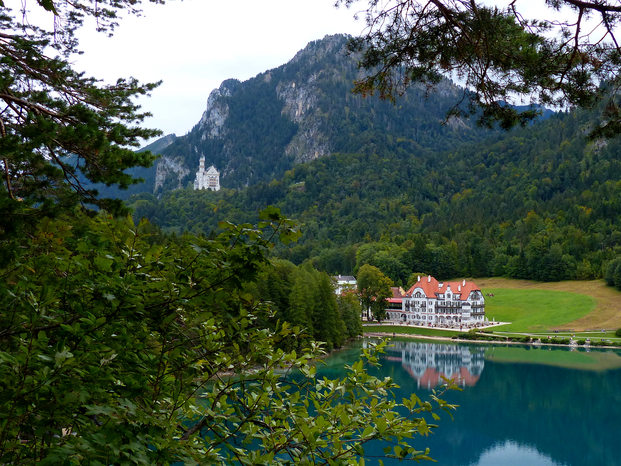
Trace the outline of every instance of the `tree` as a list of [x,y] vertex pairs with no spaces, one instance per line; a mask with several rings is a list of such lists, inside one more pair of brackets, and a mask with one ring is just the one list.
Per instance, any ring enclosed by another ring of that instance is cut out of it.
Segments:
[[337,301],[339,312],[344,322],[347,329],[347,336],[351,338],[362,335],[363,331],[361,317],[362,312],[360,300],[355,293],[351,292],[337,296]]
[[95,18],[99,30],[113,32],[119,11],[137,14],[139,2],[132,0],[115,0],[63,2],[44,0],[27,3],[53,14],[54,24],[51,30],[32,24],[24,2],[24,11],[12,11],[0,0],[0,143],[2,187],[0,191],[0,235],[10,234],[23,222],[33,222],[42,216],[66,210],[77,203],[89,203],[115,212],[122,210],[122,202],[96,198],[96,190],[85,189],[85,181],[118,185],[124,187],[136,181],[123,170],[135,166],[150,166],[154,157],[148,152],[137,153],[131,148],[139,145],[140,139],[158,135],[159,131],[140,128],[140,124],[146,116],[131,99],[150,92],[157,84],[140,84],[134,79],[120,79],[114,84],[106,85],[71,68],[70,57],[79,52],[75,32],[88,17]]
[[[395,456],[422,459],[428,454],[406,443],[416,435],[426,435],[433,427],[423,417],[433,406],[415,396],[398,402],[391,397],[394,381],[370,376],[365,367],[378,362],[374,350],[365,349],[365,360],[350,366],[346,376],[335,381],[316,377],[315,359],[322,355],[321,346],[313,343],[294,352],[277,349],[298,338],[302,330],[280,321],[271,331],[260,324],[272,314],[269,307],[250,297],[244,289],[267,263],[270,236],[281,235],[286,240],[297,233],[273,212],[259,227],[226,225],[222,233],[211,239],[189,236],[176,239],[163,237],[147,221],[136,225],[130,218],[117,220],[102,212],[93,219],[76,212],[73,216],[41,221],[30,239],[30,248],[22,247],[11,267],[0,269],[0,296],[6,307],[0,315],[0,464],[114,464],[123,463],[146,464],[258,464],[356,461],[364,456],[364,445],[371,440],[391,439]],[[441,410],[454,408],[433,396]]]
[[[153,225],[85,210],[76,204],[89,203],[118,210],[121,205],[96,199],[95,192],[84,189],[81,178],[124,186],[132,181],[123,169],[152,162],[149,154],[136,154],[126,147],[157,133],[136,126],[144,117],[130,99],[154,88],[128,79],[107,87],[70,69],[69,56],[77,50],[75,32],[87,16],[95,17],[100,30],[113,31],[118,11],[136,13],[139,0],[79,0],[72,2],[37,0],[36,4],[64,20],[53,32],[31,25],[24,15],[14,14],[0,1],[0,153],[3,172],[0,206],[1,229],[0,298],[5,306],[0,314],[0,464],[105,464],[130,463],[145,464],[353,462],[364,456],[364,444],[375,439],[391,439],[395,458],[425,459],[428,452],[416,450],[404,440],[431,430],[422,414],[431,412],[431,404],[414,396],[398,403],[389,396],[395,383],[368,375],[363,360],[351,366],[347,376],[338,380],[316,379],[314,361],[324,353],[315,342],[298,352],[281,350],[283,341],[297,340],[302,330],[282,321],[268,328],[261,324],[274,317],[270,306],[245,292],[267,260],[274,236],[288,242],[299,234],[275,209],[266,210],[258,226],[221,223],[222,233],[209,238],[186,235],[179,238],[162,236]],[[331,298],[327,276],[321,287],[323,302]],[[365,349],[365,361],[376,364],[375,352]],[[442,410],[454,408],[433,396]]]
[[393,283],[390,279],[383,274],[377,267],[366,264],[359,268],[357,279],[357,284],[361,301],[364,310],[371,310],[374,319],[381,321],[385,316],[385,311],[387,304],[385,300],[392,296],[391,287]]
[[[466,108],[457,102],[451,114],[480,112],[479,121],[489,126],[496,120],[505,128],[529,121],[538,114],[536,107],[520,111],[506,104],[519,103],[524,99],[532,100],[535,104],[557,106],[589,106],[604,95],[613,95],[621,82],[619,67],[621,49],[618,44],[615,30],[621,19],[621,6],[615,0],[548,0],[537,2],[551,10],[547,18],[526,19],[520,2],[513,1],[504,9],[471,0],[369,0],[366,12],[367,33],[351,42],[351,50],[363,53],[359,64],[370,73],[356,84],[355,90],[364,95],[378,92],[382,97],[392,99],[413,82],[435,87],[446,76],[457,76],[468,88],[462,97],[471,104]],[[621,130],[621,113],[613,97],[604,111],[604,121],[594,134],[610,136]],[[349,6],[359,0],[337,0],[337,4]]]

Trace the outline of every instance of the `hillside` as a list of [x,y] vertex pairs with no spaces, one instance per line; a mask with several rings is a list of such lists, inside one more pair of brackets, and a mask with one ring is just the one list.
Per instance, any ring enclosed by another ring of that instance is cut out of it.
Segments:
[[255,185],[241,191],[225,189],[217,193],[182,190],[167,193],[159,200],[148,194],[134,198],[132,204],[137,216],[145,216],[167,229],[210,232],[222,218],[236,222],[253,220],[261,207],[272,203],[300,223],[305,236],[296,246],[279,249],[278,254],[297,263],[310,259],[319,267],[332,273],[350,273],[363,263],[370,263],[379,267],[398,283],[404,284],[412,272],[427,272],[441,278],[460,276],[501,276],[548,281],[552,280],[600,278],[605,264],[621,253],[621,145],[619,140],[589,142],[584,135],[597,123],[595,110],[559,114],[531,126],[468,143],[443,151],[425,148],[409,139],[388,139],[374,149],[359,153],[338,153],[296,166],[277,179]]
[[[97,190],[100,198],[113,198],[126,200],[132,195],[145,192],[151,192],[154,185],[157,161],[150,167],[133,167],[125,171],[136,179],[140,179],[144,181],[131,185],[126,189],[121,189],[116,185],[107,186],[102,183],[92,184],[84,177],[79,178],[85,187]],[[160,138],[136,152],[150,151],[154,154],[159,154],[176,139],[176,134],[170,134]]]
[[207,166],[214,165],[221,173],[221,183],[224,187],[239,188],[282,177],[286,171],[299,164],[336,153],[373,153],[390,144],[403,140],[412,149],[444,150],[482,137],[490,132],[477,127],[473,122],[456,118],[445,121],[447,111],[462,99],[464,90],[444,80],[433,93],[421,86],[413,87],[394,104],[374,97],[366,98],[352,94],[353,81],[358,77],[357,58],[346,53],[348,37],[336,34],[311,43],[286,64],[258,75],[244,82],[229,79],[209,95],[206,109],[201,119],[187,135],[178,138],[161,152],[163,156],[156,164],[157,169],[153,191],[157,194],[173,189],[185,187],[192,181],[201,155],[205,156]]

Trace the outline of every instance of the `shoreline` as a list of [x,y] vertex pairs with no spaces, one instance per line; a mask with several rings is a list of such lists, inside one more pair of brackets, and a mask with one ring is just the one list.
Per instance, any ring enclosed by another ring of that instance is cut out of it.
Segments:
[[500,344],[503,345],[509,344],[516,345],[525,345],[538,347],[543,346],[566,347],[578,349],[578,348],[587,349],[621,349],[621,346],[597,345],[576,345],[557,343],[550,343],[542,341],[541,343],[529,343],[517,341],[504,341],[479,339],[475,340],[456,338],[441,336],[437,336],[410,334],[404,334],[393,332],[363,332],[363,337],[378,338],[403,338],[442,341],[462,343]]

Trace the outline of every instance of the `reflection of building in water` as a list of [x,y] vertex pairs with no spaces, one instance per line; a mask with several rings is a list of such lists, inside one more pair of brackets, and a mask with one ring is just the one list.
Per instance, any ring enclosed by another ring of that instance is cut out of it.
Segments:
[[484,368],[484,348],[469,347],[455,345],[411,342],[393,341],[392,346],[388,348],[388,353],[401,353],[401,357],[389,357],[390,360],[401,361],[403,366],[418,383],[418,387],[431,389],[443,383],[442,377],[450,379],[462,386],[474,386],[478,380]]

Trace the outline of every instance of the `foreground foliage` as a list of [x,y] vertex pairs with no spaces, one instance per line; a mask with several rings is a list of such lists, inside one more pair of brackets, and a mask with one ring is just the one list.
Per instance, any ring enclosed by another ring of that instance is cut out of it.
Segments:
[[15,5],[11,2],[0,1],[0,172],[2,180],[0,191],[0,237],[8,237],[35,223],[45,215],[51,216],[81,203],[93,204],[117,212],[126,210],[118,200],[97,198],[97,190],[87,188],[87,183],[116,184],[123,188],[137,181],[124,170],[134,166],[150,167],[154,158],[149,152],[136,153],[132,148],[138,146],[142,138],[151,138],[161,132],[140,127],[147,113],[141,112],[134,98],[150,93],[158,84],[141,84],[133,78],[119,79],[114,84],[106,84],[73,69],[72,60],[79,50],[76,32],[88,17],[96,18],[98,29],[109,32],[113,30],[120,12],[137,13],[140,2],[133,0],[81,0],[69,2],[38,0]]
[[[272,318],[270,306],[245,291],[265,264],[271,238],[290,240],[298,234],[276,211],[267,211],[259,227],[224,225],[225,231],[212,239],[190,236],[174,239],[163,237],[149,223],[134,224],[131,219],[116,220],[102,213],[92,219],[77,213],[70,219],[44,220],[21,245],[10,265],[1,270],[0,297],[5,309],[0,316],[0,463],[89,464],[134,463],[138,464],[197,463],[358,462],[364,455],[364,443],[377,439],[392,439],[390,454],[423,459],[428,453],[410,447],[405,441],[416,435],[427,435],[432,428],[421,415],[432,410],[432,404],[415,397],[399,401],[390,396],[394,383],[389,379],[380,380],[367,374],[363,361],[353,365],[342,380],[317,379],[312,361],[322,354],[321,345],[310,342],[297,351],[278,349],[295,346],[303,330]],[[373,350],[366,350],[366,362],[376,362]],[[453,408],[434,396],[436,404],[447,411]]]

